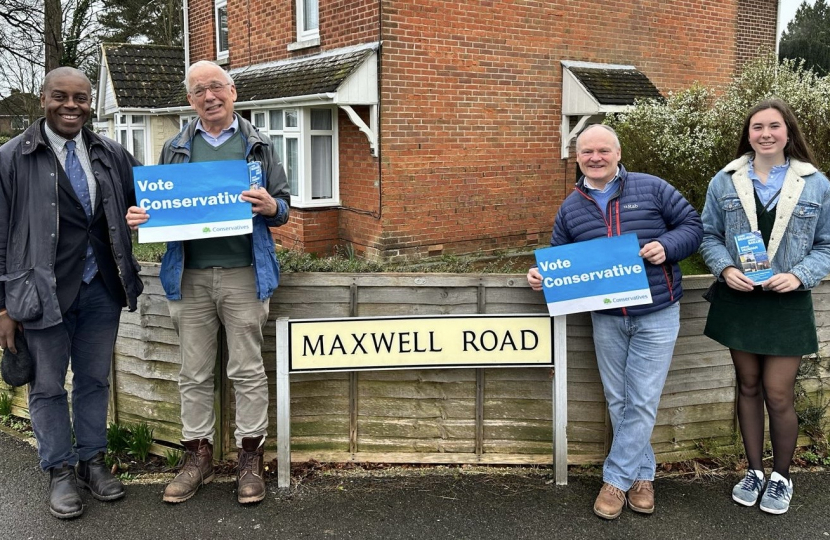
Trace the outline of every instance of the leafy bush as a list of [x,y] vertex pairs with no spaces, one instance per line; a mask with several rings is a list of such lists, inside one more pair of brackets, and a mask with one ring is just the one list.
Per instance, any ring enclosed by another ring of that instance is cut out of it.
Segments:
[[[465,273],[524,273],[533,262],[533,251],[523,251],[484,256],[459,256],[447,255],[419,262],[405,263],[384,263],[358,258],[352,249],[348,247],[336,251],[333,256],[323,257],[313,254],[278,248],[276,254],[282,273],[303,272],[328,272],[351,273],[394,272]],[[138,244],[133,242],[133,253],[137,260],[145,262],[160,262],[165,250],[165,243]]]
[[128,454],[132,456],[139,461],[145,461],[148,455],[153,442],[153,429],[149,427],[147,423],[143,422],[133,426],[130,430],[131,437],[128,443]]
[[138,261],[149,262],[160,262],[166,249],[166,243],[152,243],[138,244],[134,238],[133,245],[133,254]]
[[130,436],[130,432],[128,428],[116,423],[109,423],[107,430],[107,448],[109,454],[120,454],[126,452],[129,447]]
[[181,461],[184,455],[183,451],[173,448],[169,448],[165,450],[165,462],[168,469],[174,469]]
[[709,180],[734,157],[746,112],[762,99],[777,96],[789,103],[799,119],[799,123],[819,162],[818,167],[825,172],[830,168],[830,80],[805,69],[802,62],[784,60],[779,64],[772,54],[749,63],[723,93],[699,85],[671,94],[664,100],[647,100],[638,102],[631,111],[608,116],[605,122],[616,130],[621,141],[623,162],[628,170],[646,172],[664,178],[681,191],[695,208],[702,209]]
[[12,399],[11,395],[3,391],[0,395],[0,416],[10,416],[12,409]]

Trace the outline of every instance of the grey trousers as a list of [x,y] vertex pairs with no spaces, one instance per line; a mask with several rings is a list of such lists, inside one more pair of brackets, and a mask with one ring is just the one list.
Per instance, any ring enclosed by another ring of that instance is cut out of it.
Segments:
[[181,286],[182,300],[168,302],[172,322],[180,340],[181,366],[179,381],[183,440],[207,438],[213,443],[215,430],[214,393],[214,369],[216,361],[218,331],[221,324],[225,329],[229,352],[227,376],[233,382],[236,404],[236,429],[234,433],[237,447],[242,447],[242,437],[266,436],[268,421],[268,384],[261,353],[263,338],[262,330],[269,314],[269,301],[257,299],[254,271],[252,267],[237,268],[184,269]]

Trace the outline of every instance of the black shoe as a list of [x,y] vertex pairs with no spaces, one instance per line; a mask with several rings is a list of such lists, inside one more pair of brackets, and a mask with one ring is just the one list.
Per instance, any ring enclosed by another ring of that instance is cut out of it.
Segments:
[[125,495],[125,490],[122,482],[111,474],[110,470],[105,464],[103,451],[99,453],[89,460],[82,460],[78,462],[77,472],[78,484],[82,487],[90,490],[94,498],[101,501],[112,501],[120,498]]
[[83,504],[77,489],[75,469],[64,462],[63,467],[58,467],[50,469],[50,512],[56,517],[62,519],[74,518],[80,516],[83,512]]

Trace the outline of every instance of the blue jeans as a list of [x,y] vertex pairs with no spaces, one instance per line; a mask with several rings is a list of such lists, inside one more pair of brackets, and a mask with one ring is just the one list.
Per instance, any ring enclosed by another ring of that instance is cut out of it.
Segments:
[[[38,447],[41,469],[46,470],[65,464],[75,465],[79,459],[88,460],[107,448],[106,427],[109,392],[109,377],[114,345],[122,308],[110,295],[99,276],[89,284],[82,283],[78,295],[63,317],[63,323],[41,330],[25,329],[24,335],[35,366],[35,378],[29,387],[29,411]],[[73,372],[72,385],[72,422],[70,418],[65,380],[70,360]],[[74,427],[75,445],[73,449],[71,434]]]
[[636,480],[653,481],[656,467],[654,454],[650,441],[656,418],[659,401],[672,358],[675,343],[679,330],[679,304],[675,303],[665,309],[642,316],[620,316],[592,313],[593,334],[599,370],[613,428],[613,441],[603,469],[603,481],[627,492]]

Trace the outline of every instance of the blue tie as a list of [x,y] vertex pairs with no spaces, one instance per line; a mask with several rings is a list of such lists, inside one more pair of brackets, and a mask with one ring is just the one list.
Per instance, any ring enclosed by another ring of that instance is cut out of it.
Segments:
[[[75,152],[76,141],[70,140],[65,143],[67,154],[65,164],[65,171],[76,194],[82,204],[89,222],[91,222],[93,214],[89,188],[87,181],[87,177]],[[91,282],[97,271],[97,264],[95,260],[91,243],[87,243],[86,255],[83,276],[83,281],[87,284]]]

